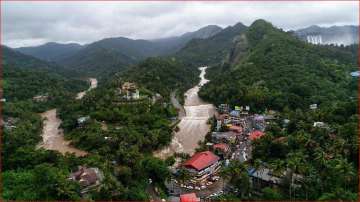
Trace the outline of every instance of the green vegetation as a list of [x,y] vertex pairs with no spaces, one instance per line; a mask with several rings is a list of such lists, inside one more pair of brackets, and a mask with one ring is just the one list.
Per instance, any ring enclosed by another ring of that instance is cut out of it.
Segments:
[[[80,185],[66,178],[81,165],[98,168],[105,174],[99,190],[90,192],[86,197],[91,200],[147,200],[151,198],[149,190],[157,189],[162,197],[166,196],[165,181],[171,175],[167,167],[175,162],[174,157],[164,161],[153,157],[152,152],[170,144],[176,110],[170,103],[170,94],[175,92],[182,97],[183,93],[197,83],[199,72],[194,66],[211,64],[207,74],[211,81],[200,90],[200,97],[215,104],[226,103],[233,105],[249,105],[252,112],[261,113],[269,109],[278,111],[277,119],[269,124],[265,136],[253,142],[252,159],[246,165],[233,160],[221,173],[236,192],[218,198],[235,200],[244,199],[256,199],[279,200],[283,199],[330,200],[336,199],[356,200],[358,188],[358,154],[357,79],[350,76],[350,72],[357,70],[357,46],[338,47],[334,46],[320,46],[308,44],[262,20],[258,20],[248,28],[241,24],[229,27],[206,39],[194,39],[172,58],[149,58],[136,65],[127,66],[159,52],[152,52],[154,47],[143,41],[130,41],[137,44],[133,49],[126,48],[130,43],[127,39],[107,40],[84,48],[66,61],[68,69],[79,67],[80,71],[74,72],[3,47],[4,71],[3,89],[6,100],[3,106],[4,123],[12,125],[4,128],[2,158],[3,200],[79,200],[83,198]],[[36,148],[41,139],[42,120],[38,113],[54,107],[58,108],[66,139],[71,140],[72,145],[89,153],[85,158]],[[276,188],[265,188],[255,194],[251,188],[247,171],[251,167],[258,168],[265,164],[275,173],[289,172],[282,185]],[[102,83],[98,88],[89,92],[80,100],[74,99],[76,93],[87,88],[86,82],[74,78],[80,75],[100,75]],[[126,81],[137,83],[140,93],[140,100],[127,100],[120,96],[118,89]],[[182,182],[189,178],[189,173],[180,169],[178,178]],[[32,98],[38,95],[48,95],[49,99],[43,102],[35,102]],[[304,177],[298,183],[301,187],[294,186],[293,178],[297,174]],[[313,122],[325,122],[324,127],[314,127]],[[310,111],[309,104],[318,104],[318,109]],[[83,123],[78,123],[79,117],[90,117]],[[144,43],[150,45],[141,52]],[[284,125],[284,119],[291,121]],[[122,47],[127,51],[118,51]],[[157,93],[162,94],[155,99]]]
[[[3,103],[3,117],[5,124],[2,135],[3,139],[2,158],[3,199],[10,200],[34,200],[38,199],[49,200],[74,200],[79,199],[78,190],[78,185],[67,180],[69,172],[76,167],[76,160],[74,156],[62,156],[58,153],[41,149],[36,149],[36,145],[41,141],[42,120],[38,112],[42,112],[52,107],[64,104],[69,99],[73,99],[76,92],[87,88],[86,82],[74,79],[66,78],[64,74],[71,74],[66,71],[47,63],[4,47],[2,47],[4,64],[3,66],[4,78],[3,83],[4,97],[7,101]],[[37,95],[48,95],[50,100],[42,102],[36,102],[31,99]]]
[[356,60],[354,60],[353,53],[342,48],[315,46],[301,41],[289,34],[276,29],[266,22],[258,21],[251,26],[246,34],[249,45],[249,48],[241,60],[235,61],[231,64],[227,63],[220,67],[209,69],[209,77],[212,82],[208,83],[200,92],[200,96],[216,104],[225,102],[234,105],[238,103],[251,106],[254,111],[261,111],[267,108],[278,110],[282,110],[286,108],[295,109],[299,108],[302,109],[308,108],[310,104],[326,105],[334,100],[341,101],[349,100],[351,96],[355,97],[357,92],[356,85],[356,80],[350,76],[350,72],[356,70]]
[[[358,183],[357,176],[358,164],[357,91],[357,78],[350,77],[350,72],[357,70],[356,50],[358,46],[343,47],[311,45],[301,41],[290,34],[275,28],[269,23],[259,19],[251,25],[245,34],[246,48],[235,50],[227,63],[211,68],[208,75],[211,81],[200,90],[200,97],[216,104],[227,103],[233,105],[249,105],[253,112],[261,113],[268,109],[278,110],[279,114],[276,121],[271,123],[267,129],[266,135],[253,143],[253,158],[248,167],[257,165],[261,162],[269,165],[273,172],[281,173],[286,170],[290,170],[290,174],[282,186],[277,189],[264,189],[258,198],[279,199],[334,200],[334,199],[357,200]],[[235,182],[230,183],[241,191],[235,197],[247,200],[249,192]],[[294,186],[291,182],[295,173],[304,176],[300,182],[301,188]],[[314,127],[314,122],[325,122],[325,127]],[[309,104],[318,104],[318,110],[309,110]],[[291,123],[284,125],[283,119],[289,119]]]
[[171,59],[153,58],[149,58],[137,65],[132,67],[127,71],[118,75],[116,80],[131,81],[139,83],[146,88],[154,92],[159,92],[164,98],[169,98],[171,92],[177,89],[177,93],[182,96],[185,91],[198,83],[199,79],[198,76],[200,71],[189,66],[187,66],[173,58]]
[[233,26],[230,26],[222,30],[214,36],[204,39],[194,39],[189,42],[185,47],[175,54],[175,57],[182,61],[186,64],[196,67],[204,65],[211,65],[221,63],[224,59],[230,52],[231,48],[236,40],[238,35],[243,32],[246,31],[247,27],[240,23]]
[[[72,143],[77,147],[89,151],[91,155],[95,154],[99,155],[98,164],[108,168],[104,173],[114,179],[114,183],[108,184],[104,184],[100,195],[111,198],[98,198],[100,199],[131,200],[144,200],[149,199],[146,190],[149,185],[148,179],[151,178],[155,186],[162,187],[167,172],[166,164],[158,159],[151,157],[152,151],[160,148],[168,144],[172,138],[169,118],[174,115],[171,105],[165,106],[161,103],[155,103],[153,106],[148,100],[144,100],[138,103],[124,103],[118,104],[113,98],[115,89],[106,87],[97,89],[90,93],[80,102],[75,102],[61,108],[60,113],[60,117],[64,120],[63,127],[66,132],[66,137],[72,140]],[[76,122],[77,118],[85,115],[90,115],[90,120],[79,128]],[[107,126],[105,128],[100,125],[102,124]]]

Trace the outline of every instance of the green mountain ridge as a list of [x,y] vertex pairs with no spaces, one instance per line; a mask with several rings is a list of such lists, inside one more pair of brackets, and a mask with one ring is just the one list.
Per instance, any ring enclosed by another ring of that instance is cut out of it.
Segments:
[[[200,91],[200,95],[205,99],[218,104],[222,101],[226,101],[233,104],[241,102],[245,104],[249,104],[256,108],[262,109],[267,108],[274,108],[280,110],[287,106],[294,109],[299,107],[304,108],[313,103],[326,103],[333,91],[335,86],[344,90],[338,96],[342,99],[346,99],[346,92],[348,92],[352,81],[349,73],[356,70],[356,61],[353,52],[342,48],[330,46],[317,46],[305,43],[290,34],[273,27],[270,23],[262,20],[257,20],[251,25],[244,36],[246,38],[241,43],[246,47],[241,51],[236,52],[236,44],[233,48],[233,52],[226,64],[220,67],[209,70],[209,75],[211,82]],[[262,99],[258,100],[253,100],[252,96],[260,96],[254,92],[261,94]],[[233,60],[238,57],[242,59]],[[223,78],[227,78],[224,83]]]

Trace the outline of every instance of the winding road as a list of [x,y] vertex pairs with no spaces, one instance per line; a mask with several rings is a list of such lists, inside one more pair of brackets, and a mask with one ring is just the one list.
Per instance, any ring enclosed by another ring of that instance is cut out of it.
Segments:
[[155,152],[154,155],[159,158],[164,159],[176,153],[186,153],[191,155],[194,153],[199,141],[204,139],[206,135],[210,130],[210,125],[207,124],[208,119],[214,115],[215,111],[215,107],[211,104],[202,101],[198,95],[200,88],[209,81],[205,77],[207,67],[200,67],[201,72],[199,76],[201,80],[200,80],[199,84],[188,90],[185,94],[185,102],[184,106],[185,112],[185,116],[180,117],[181,120],[178,126],[180,130],[174,134],[172,141],[169,146],[161,150]]
[[[88,152],[77,149],[70,145],[70,141],[65,140],[63,131],[60,127],[62,121],[57,116],[57,109],[52,109],[40,114],[43,120],[43,129],[41,135],[43,139],[41,143],[38,144],[37,148],[43,148],[49,150],[55,150],[63,154],[68,153],[72,153],[79,157],[80,156],[86,156]],[[97,87],[97,79],[93,78],[89,78],[90,84],[90,88],[85,91],[78,93],[76,99],[81,99],[89,91]]]

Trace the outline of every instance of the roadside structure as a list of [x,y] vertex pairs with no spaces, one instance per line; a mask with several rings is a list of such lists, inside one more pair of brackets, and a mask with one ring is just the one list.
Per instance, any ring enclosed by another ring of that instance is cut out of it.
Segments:
[[81,188],[82,188],[81,193],[84,194],[88,192],[93,189],[94,189],[100,185],[104,177],[102,172],[98,169],[100,168],[88,168],[84,166],[79,166],[78,171],[75,172],[70,174],[69,179],[70,180],[76,181],[80,184]]
[[195,193],[186,193],[188,194],[184,194],[180,195],[180,202],[200,202],[200,198],[197,197]]
[[210,151],[203,151],[205,152],[200,152],[195,154],[189,159],[185,162],[183,163],[183,167],[189,171],[193,178],[193,181],[197,184],[201,184],[205,182],[210,176],[214,174],[220,169],[221,165],[220,161],[220,157],[216,155]]
[[256,130],[252,132],[249,134],[249,139],[252,141],[257,139],[263,136],[265,134],[263,132],[259,130]]

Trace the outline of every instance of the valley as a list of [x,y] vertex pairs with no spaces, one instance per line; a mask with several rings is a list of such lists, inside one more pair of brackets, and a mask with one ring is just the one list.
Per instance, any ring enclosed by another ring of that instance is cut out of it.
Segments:
[[329,44],[337,38],[340,45],[349,29],[353,36],[358,30],[352,26],[342,26],[323,29],[315,27],[292,31],[285,31],[260,18],[248,25],[240,22],[223,28],[216,25],[211,25],[173,37],[148,40],[121,37],[105,38],[85,45],[50,43],[39,46],[16,48],[3,47],[4,70],[3,125],[4,130],[3,169],[4,189],[3,198],[7,200],[82,200],[147,201],[158,200],[176,202],[196,202],[210,200],[232,201],[243,200],[357,200],[358,141],[358,114],[357,110],[358,78],[358,45],[354,37],[348,40],[349,46]]
[[205,136],[209,132],[210,128],[207,122],[209,118],[213,116],[215,112],[214,106],[201,100],[198,95],[200,88],[209,81],[205,77],[207,67],[200,67],[201,72],[199,76],[201,80],[200,80],[199,84],[188,90],[185,94],[185,103],[184,107],[185,111],[185,116],[181,116],[180,121],[178,125],[179,131],[175,133],[173,138],[169,146],[159,151],[155,151],[155,156],[164,159],[171,156],[175,153],[184,153],[192,155],[196,148],[199,141],[203,141]]

